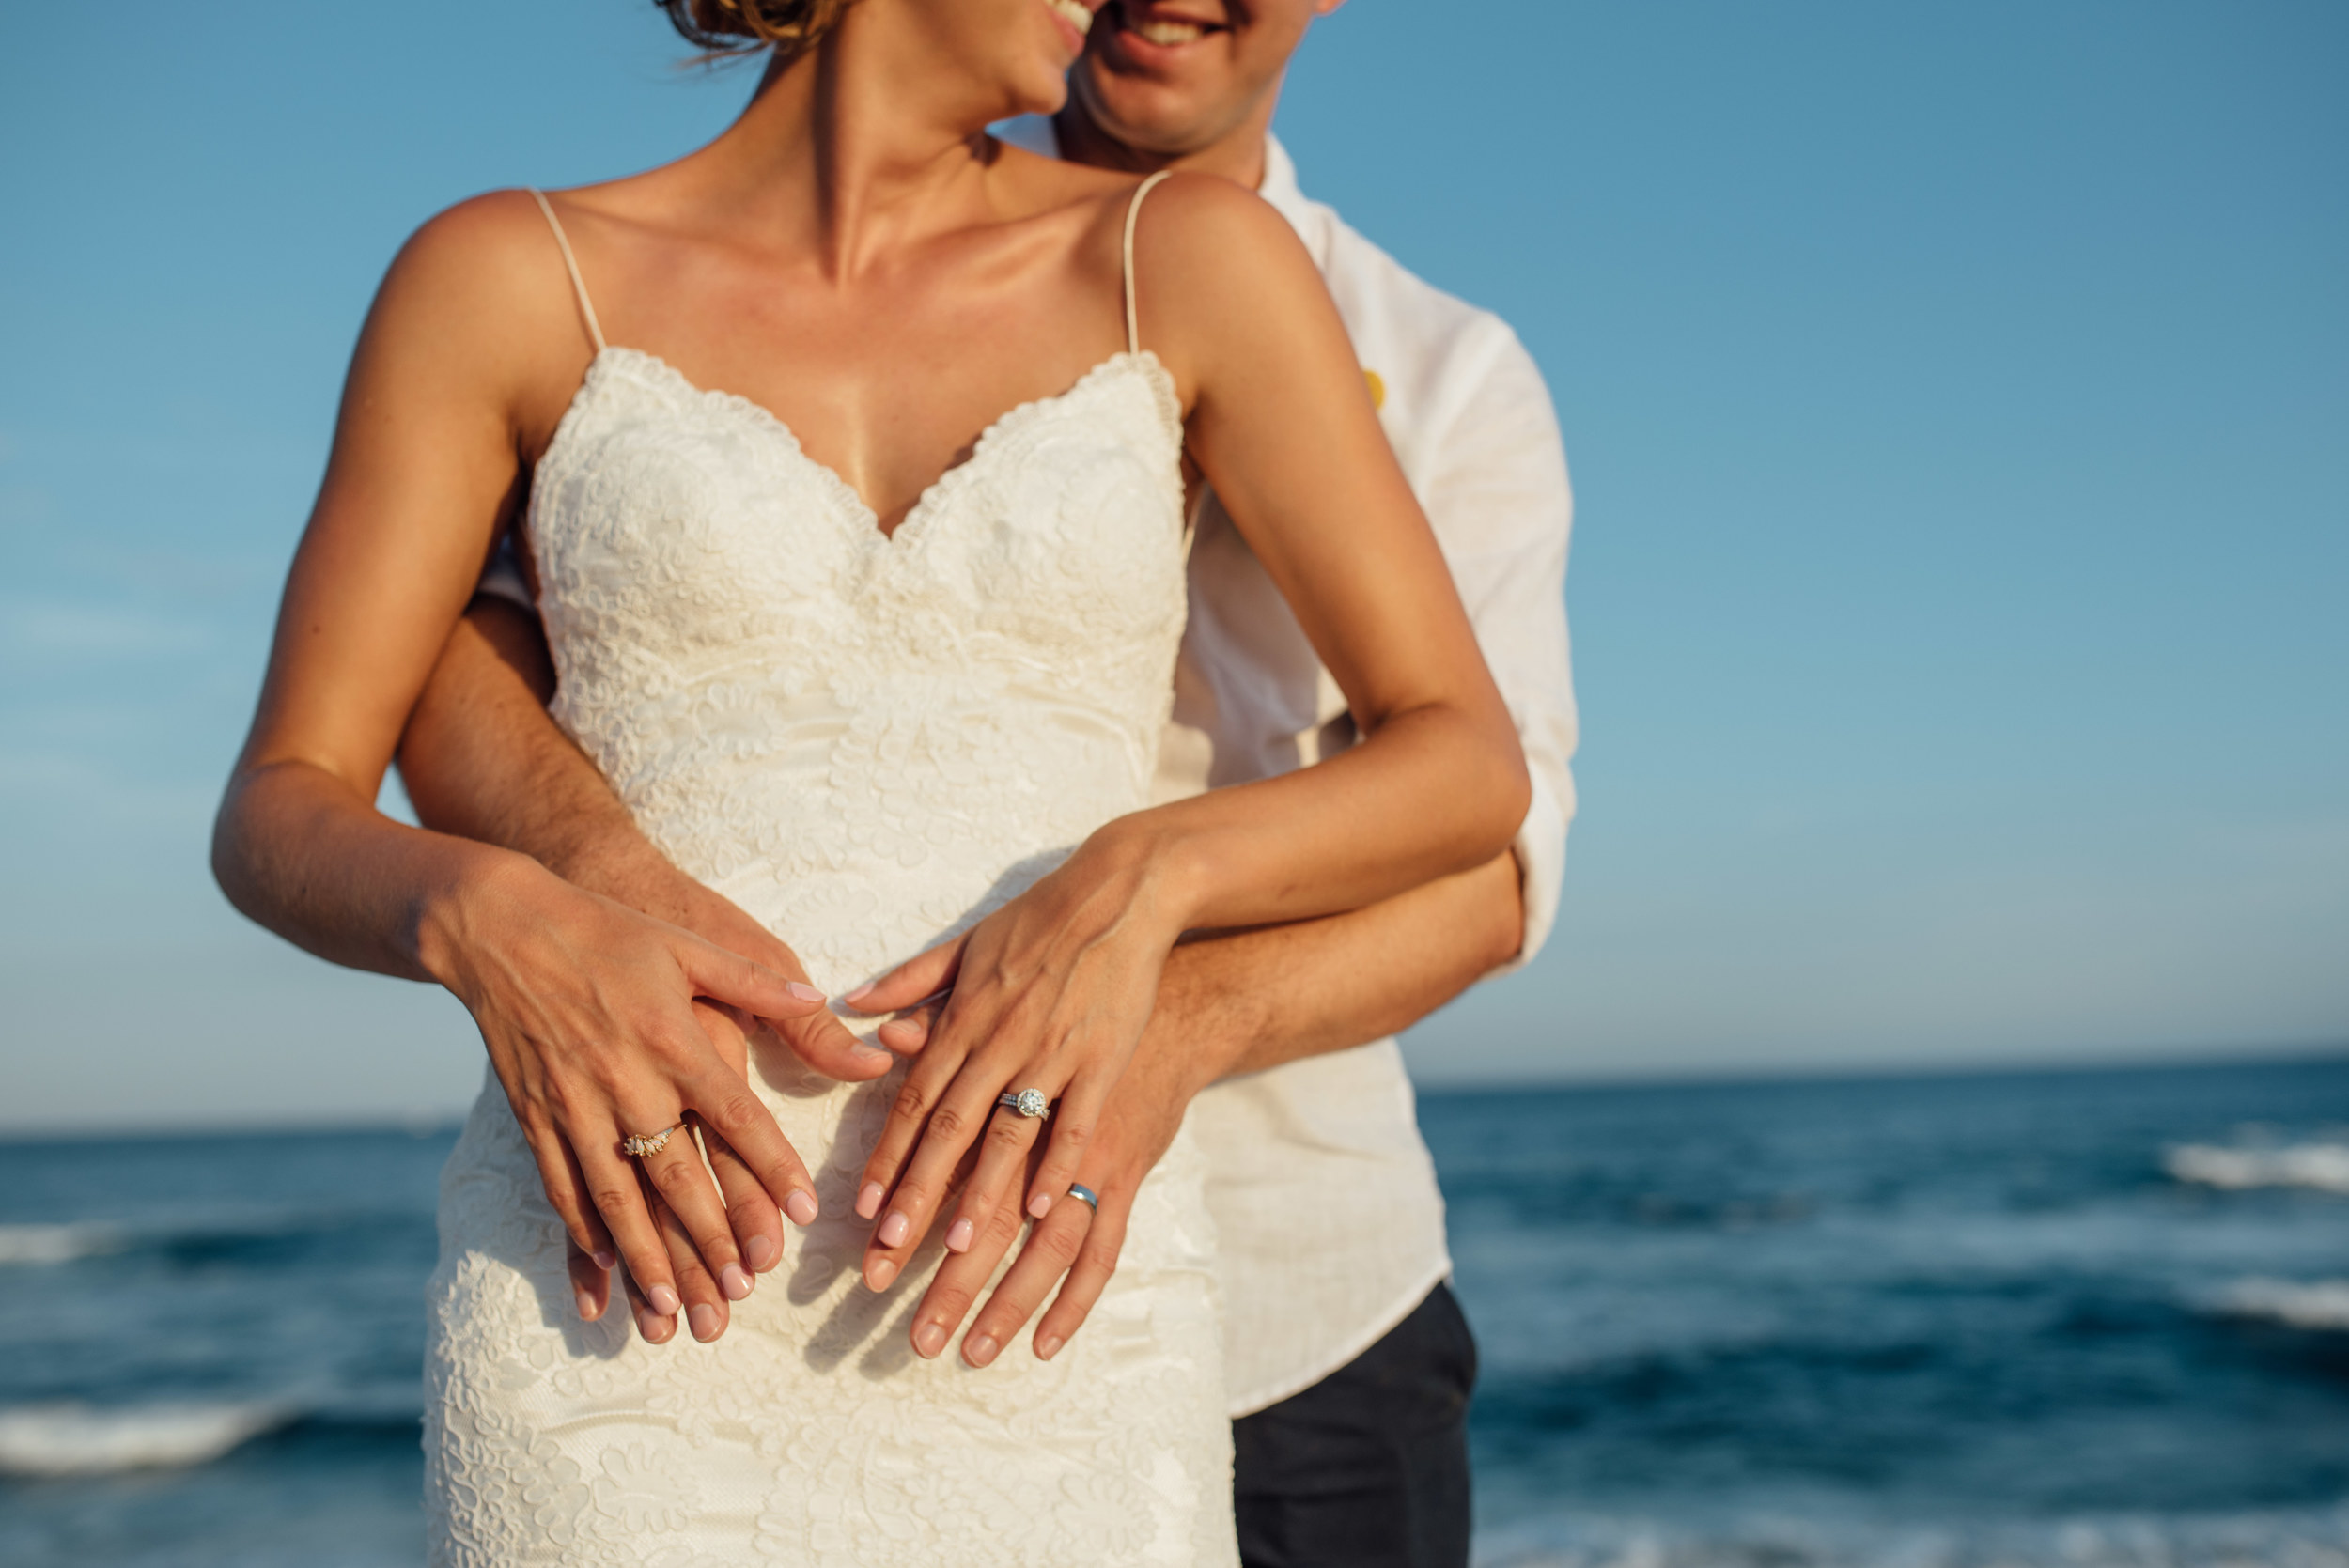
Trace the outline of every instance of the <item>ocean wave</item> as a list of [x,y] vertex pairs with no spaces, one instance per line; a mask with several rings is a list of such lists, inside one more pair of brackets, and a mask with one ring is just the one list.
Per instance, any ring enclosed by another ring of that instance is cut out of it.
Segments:
[[0,1266],[54,1265],[121,1250],[128,1241],[122,1231],[107,1224],[0,1224]]
[[2235,1148],[2198,1144],[2174,1145],[2165,1154],[2164,1166],[2175,1180],[2237,1190],[2266,1187],[2303,1187],[2349,1195],[2349,1143],[2317,1142],[2269,1148]]
[[1530,1520],[1479,1533],[1475,1568],[2339,1568],[2349,1561],[2349,1507],[2227,1514],[2120,1515],[2046,1520],[1985,1520],[1908,1525],[1782,1510],[1699,1523],[1587,1515]]
[[2349,1281],[2328,1281],[2305,1283],[2268,1278],[2249,1278],[2233,1282],[2213,1296],[2209,1306],[2226,1315],[2263,1319],[2305,1329],[2349,1330]]
[[105,1474],[142,1468],[190,1467],[213,1461],[250,1439],[290,1422],[300,1411],[281,1403],[160,1404],[124,1408],[101,1408],[72,1403],[0,1408],[0,1474],[47,1478]]

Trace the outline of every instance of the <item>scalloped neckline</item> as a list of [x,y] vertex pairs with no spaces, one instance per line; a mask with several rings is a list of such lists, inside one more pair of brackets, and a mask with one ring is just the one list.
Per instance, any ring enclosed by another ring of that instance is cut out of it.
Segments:
[[1171,374],[1151,349],[1120,349],[1102,359],[1061,392],[1014,404],[988,423],[972,443],[968,456],[945,469],[922,490],[893,531],[882,530],[877,511],[832,466],[810,455],[787,422],[763,404],[739,394],[702,386],[656,352],[610,344],[598,350],[538,462],[543,465],[559,447],[608,359],[626,359],[640,363],[701,402],[730,410],[781,439],[786,450],[814,474],[872,544],[886,550],[908,538],[964,484],[1000,434],[1021,419],[1075,398],[1097,380],[1130,365],[1151,376],[1159,407],[1173,425],[1180,422]]

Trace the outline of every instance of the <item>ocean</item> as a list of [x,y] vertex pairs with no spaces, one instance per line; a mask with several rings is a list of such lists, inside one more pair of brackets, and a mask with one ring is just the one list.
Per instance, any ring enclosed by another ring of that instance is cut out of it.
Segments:
[[[1451,1206],[1459,1295],[1483,1345],[1474,1430],[1481,1568],[2349,1568],[2349,1060],[2200,1068],[1427,1094],[1422,1113]],[[436,1174],[454,1133],[440,1129],[0,1142],[0,1562],[14,1568],[412,1568],[421,1562],[418,1374]]]

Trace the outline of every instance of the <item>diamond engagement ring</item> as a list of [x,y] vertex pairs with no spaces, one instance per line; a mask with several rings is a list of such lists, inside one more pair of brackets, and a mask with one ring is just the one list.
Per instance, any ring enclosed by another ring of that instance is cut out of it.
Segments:
[[659,1154],[666,1145],[672,1136],[684,1128],[686,1125],[682,1120],[652,1135],[630,1135],[624,1138],[620,1146],[624,1154],[631,1157],[642,1157]]
[[1014,1093],[1007,1091],[1000,1094],[996,1103],[999,1107],[1011,1110],[1023,1118],[1035,1119],[1044,1117],[1050,1109],[1050,1102],[1041,1091],[1030,1087]]

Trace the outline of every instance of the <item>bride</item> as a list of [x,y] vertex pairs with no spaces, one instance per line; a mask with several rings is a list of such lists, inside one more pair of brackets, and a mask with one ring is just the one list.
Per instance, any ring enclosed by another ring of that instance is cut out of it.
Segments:
[[[1520,821],[1527,787],[1513,732],[1311,261],[1280,216],[1237,186],[1188,175],[1141,182],[1004,148],[986,125],[1058,107],[1092,11],[1081,0],[669,0],[688,37],[769,49],[769,70],[737,124],[674,165],[564,194],[494,193],[436,216],[393,262],[355,350],[326,478],[290,574],[258,713],[222,808],[213,858],[224,888],[251,916],[331,960],[445,985],[479,1022],[494,1070],[444,1174],[426,1418],[436,1563],[1227,1563],[1235,1560],[1208,1230],[1196,1153],[1178,1144],[1140,1192],[1123,1264],[1082,1334],[978,1371],[907,1340],[910,1309],[941,1253],[993,1214],[1081,1215],[1081,1150],[1146,1019],[1164,956],[1186,931],[1294,920],[1359,906],[1499,854]],[[663,852],[788,942],[795,973],[752,963],[573,889],[521,856],[396,824],[372,804],[410,708],[491,552],[509,533],[533,575],[559,679],[554,711]],[[1344,689],[1366,740],[1319,767],[1154,809],[1146,797],[1183,618],[1186,461],[1221,494]],[[727,1247],[705,1172],[765,1186],[801,1229],[786,1254],[724,1265],[733,1331],[660,1346],[569,1312],[563,1239],[614,1249],[656,1309],[677,1311],[668,1242]],[[608,988],[648,942],[674,960],[675,1019],[756,1017],[779,1027],[750,1060],[755,1106],[558,1058],[593,1052],[563,998]],[[822,1001],[951,937],[961,942],[953,1001],[910,1065],[848,1042]]]

